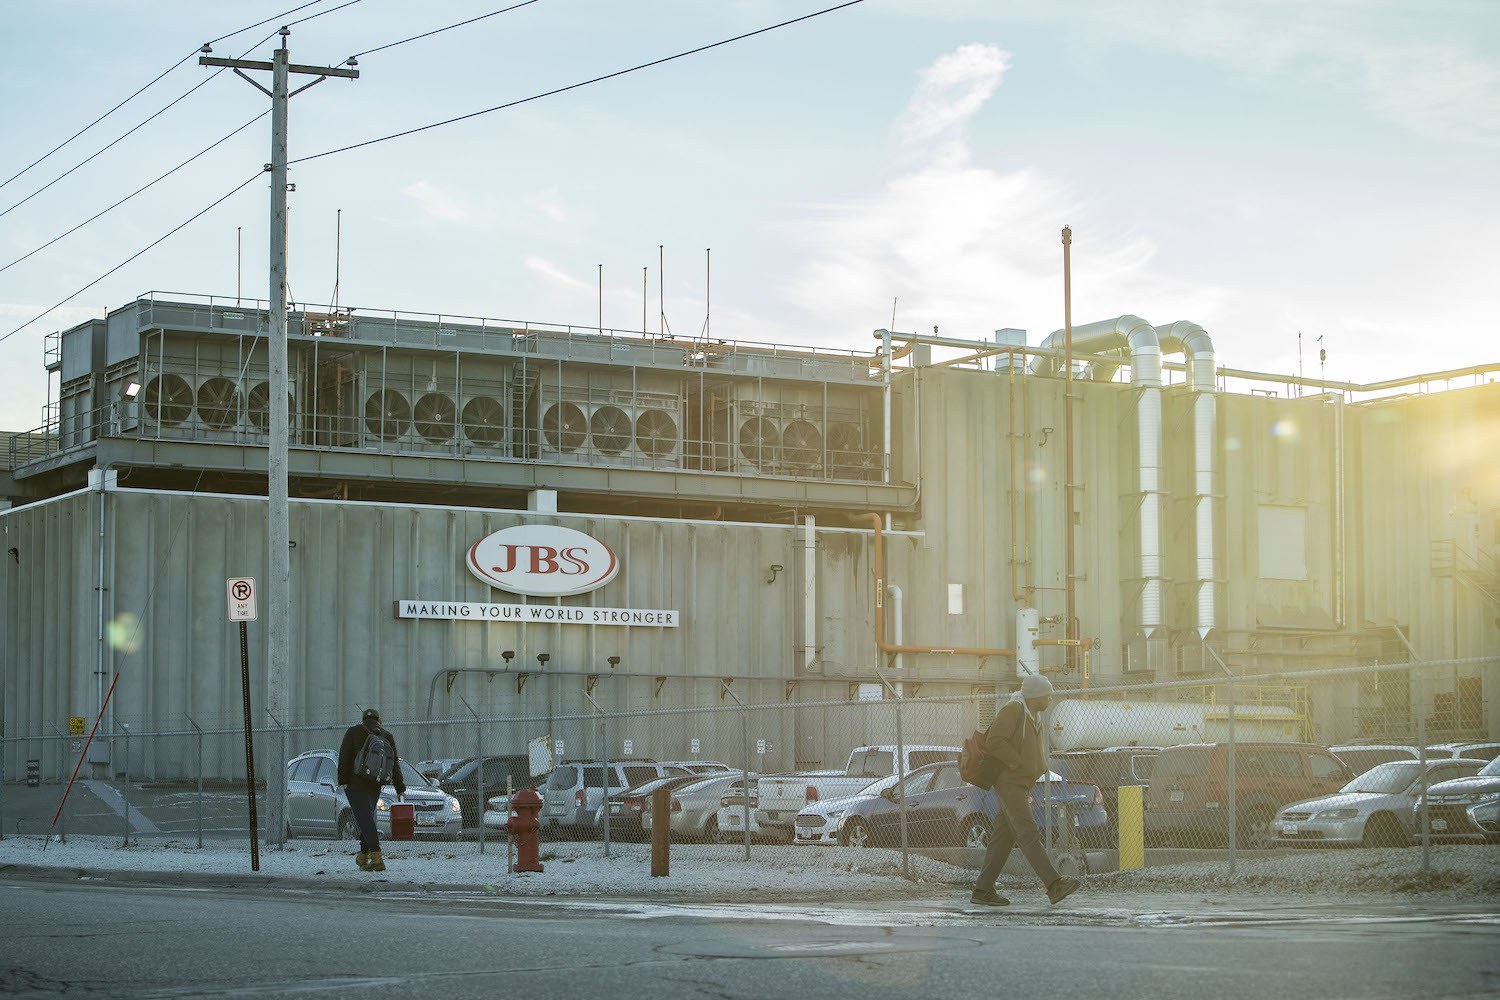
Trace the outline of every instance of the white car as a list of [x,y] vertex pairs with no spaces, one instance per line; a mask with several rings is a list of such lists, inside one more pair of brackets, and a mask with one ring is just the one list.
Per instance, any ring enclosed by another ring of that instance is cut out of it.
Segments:
[[506,793],[487,798],[486,808],[482,816],[483,825],[489,829],[506,830],[509,817],[509,797]]
[[817,845],[838,845],[844,815],[849,806],[861,799],[879,795],[884,789],[894,786],[901,776],[896,774],[876,779],[852,795],[811,803],[795,816],[793,827],[794,843]]
[[762,825],[759,818],[757,783],[759,779],[752,779],[750,795],[746,803],[741,782],[735,782],[722,794],[715,818],[718,841],[732,843],[744,840],[747,814],[750,837],[755,840],[772,840],[784,843],[788,836],[785,826]]

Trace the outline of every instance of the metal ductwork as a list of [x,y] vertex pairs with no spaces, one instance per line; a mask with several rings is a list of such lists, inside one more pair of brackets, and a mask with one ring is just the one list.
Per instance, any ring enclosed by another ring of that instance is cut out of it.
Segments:
[[1198,633],[1201,641],[1217,626],[1214,584],[1216,573],[1213,499],[1215,474],[1216,396],[1217,388],[1212,340],[1200,326],[1186,321],[1177,321],[1169,326],[1156,328],[1162,350],[1167,353],[1183,353],[1186,358],[1188,384],[1193,395],[1193,458],[1194,462],[1193,499],[1195,522],[1195,579]]
[[[1139,573],[1142,583],[1139,623],[1144,638],[1154,638],[1162,623],[1161,496],[1161,350],[1156,329],[1138,316],[1124,315],[1117,318],[1073,327],[1071,341],[1072,350],[1085,354],[1112,354],[1129,355],[1133,383],[1137,390],[1138,440],[1138,489],[1140,496],[1139,548]],[[1062,367],[1055,357],[1036,357],[1029,368],[1034,375],[1056,375]],[[1120,366],[1096,361],[1088,373],[1094,380],[1108,380]],[[1067,331],[1059,330],[1049,335],[1039,346],[1062,351]]]

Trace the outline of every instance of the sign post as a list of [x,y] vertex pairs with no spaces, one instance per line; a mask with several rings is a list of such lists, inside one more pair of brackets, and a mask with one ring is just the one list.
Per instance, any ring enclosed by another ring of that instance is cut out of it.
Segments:
[[254,578],[229,578],[226,582],[229,621],[239,623],[244,721],[249,833],[252,871],[259,871],[258,821],[255,797],[255,776],[252,732],[251,694],[246,623],[257,619],[255,583]]

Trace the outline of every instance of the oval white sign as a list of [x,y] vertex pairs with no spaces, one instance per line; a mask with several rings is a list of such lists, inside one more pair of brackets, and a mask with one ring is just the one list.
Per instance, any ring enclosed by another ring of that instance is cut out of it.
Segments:
[[519,525],[495,531],[473,544],[465,559],[471,573],[493,587],[517,594],[532,596],[567,596],[585,593],[602,587],[614,578],[620,567],[615,553],[604,543],[585,533],[569,528],[550,525]]

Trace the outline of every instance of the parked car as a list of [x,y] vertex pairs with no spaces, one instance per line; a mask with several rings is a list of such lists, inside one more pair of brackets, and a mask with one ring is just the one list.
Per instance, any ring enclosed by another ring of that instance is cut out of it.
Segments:
[[759,785],[763,777],[751,776],[748,801],[744,793],[743,782],[737,779],[731,782],[724,788],[715,817],[718,830],[717,839],[721,842],[741,842],[744,838],[748,822],[750,839],[779,843],[788,843],[788,828],[779,824],[762,824],[759,806]]
[[901,775],[889,775],[873,781],[852,795],[809,803],[793,820],[793,842],[800,844],[831,845],[839,844],[844,815],[852,804],[862,799],[879,795],[882,791],[895,785],[900,779]]
[[437,778],[437,783],[444,791],[458,799],[462,809],[464,827],[477,826],[481,816],[480,804],[481,784],[486,800],[493,794],[505,792],[508,779],[514,788],[535,787],[542,782],[530,774],[529,756],[525,754],[511,754],[462,759]]
[[1422,782],[1423,762],[1416,760],[1397,760],[1379,764],[1351,780],[1335,795],[1303,801],[1284,807],[1277,816],[1275,832],[1278,843],[1297,845],[1335,845],[1377,847],[1405,846],[1411,842],[1415,829],[1413,808],[1423,787],[1451,779],[1476,775],[1486,762],[1446,758],[1426,761],[1426,783]]
[[[1472,777],[1454,779],[1429,786],[1424,797],[1428,813],[1428,829],[1431,837],[1444,840],[1480,842],[1487,840],[1500,840],[1499,835],[1476,823],[1470,812],[1475,807],[1492,805],[1500,800],[1500,758],[1488,762]],[[1423,800],[1419,798],[1414,811],[1417,815],[1413,823],[1419,823]],[[1481,817],[1493,814],[1481,812]]]
[[1330,751],[1342,761],[1349,766],[1354,775],[1358,776],[1381,764],[1394,761],[1417,760],[1421,755],[1419,749],[1414,746],[1391,744],[1352,744],[1330,747]]
[[856,747],[851,751],[843,768],[836,770],[802,771],[768,775],[759,786],[759,824],[767,827],[776,826],[781,828],[783,840],[790,841],[793,836],[793,825],[796,815],[810,802],[842,797],[858,792],[873,779],[893,774],[912,773],[919,767],[942,761],[955,761],[958,756],[959,747],[915,745],[909,744],[902,747],[904,758],[898,757],[898,747],[894,745],[873,745]]
[[1438,753],[1446,756],[1459,757],[1470,759],[1492,760],[1500,755],[1500,742],[1487,741],[1477,742],[1454,742],[1434,745],[1428,747],[1428,754]]
[[642,820],[643,814],[656,791],[664,788],[670,790],[683,785],[701,780],[703,776],[695,773],[686,773],[655,777],[638,785],[610,795],[601,805],[595,816],[594,827],[602,831],[604,827],[604,812],[608,810],[609,833],[612,839],[642,839],[646,834]]
[[729,765],[721,762],[692,759],[686,760],[666,761],[661,763],[667,766],[679,767],[691,772],[704,775],[734,771]]
[[[347,798],[337,783],[337,750],[319,749],[303,753],[287,764],[285,811],[287,836],[327,836],[342,840],[358,840],[358,832]],[[398,761],[406,788],[404,801],[415,806],[415,837],[458,840],[461,826],[461,814],[458,800],[440,790],[406,760]],[[376,812],[377,829],[382,837],[390,837],[390,805],[397,801],[394,786],[386,785],[377,801]]]
[[[943,762],[916,769],[898,784],[852,802],[845,810],[839,841],[848,846],[897,846],[900,842],[902,803],[904,799],[908,845],[919,847],[986,847],[999,805],[993,792],[972,787],[961,780],[956,762]],[[1066,804],[1072,811],[1075,830],[1099,831],[1108,825],[1098,786],[1066,782],[1059,775],[1050,772],[1035,784],[1028,800],[1039,826],[1047,823],[1044,802],[1052,801],[1054,822],[1067,813],[1060,808]]]
[[[672,791],[670,822],[671,835],[676,839],[716,842],[724,839],[719,828],[718,815],[722,797],[726,789],[744,777],[741,771],[727,771],[700,775],[698,780],[679,786]],[[650,835],[655,819],[651,804],[647,802],[641,817],[643,832]],[[752,782],[759,778],[757,772],[750,772],[749,777]]]
[[[1224,844],[1228,835],[1228,743],[1207,743],[1166,747],[1156,758],[1146,796],[1145,829],[1148,842],[1202,846]],[[1236,837],[1239,847],[1262,849],[1273,845],[1275,817],[1282,806],[1335,792],[1354,777],[1349,767],[1323,747],[1310,744],[1249,742],[1236,745]]]
[[685,769],[648,759],[634,758],[625,762],[613,761],[606,765],[599,761],[567,761],[554,767],[542,792],[544,803],[540,819],[543,824],[576,835],[596,835],[600,830],[595,825],[596,816],[606,794],[606,779],[610,795],[657,777],[688,773]]
[[1500,798],[1496,798],[1471,806],[1467,810],[1467,814],[1470,820],[1474,825],[1493,837],[1500,834]]
[[439,779],[452,767],[472,758],[456,757],[458,758],[440,758],[425,760],[416,764],[416,769],[425,776],[435,781]]
[[1100,789],[1108,819],[1107,829],[1097,838],[1101,841],[1115,842],[1118,836],[1118,791],[1121,786],[1147,786],[1156,757],[1162,748],[1155,746],[1118,746],[1105,748],[1071,751],[1055,755],[1051,762],[1052,768],[1066,779],[1095,785]]

